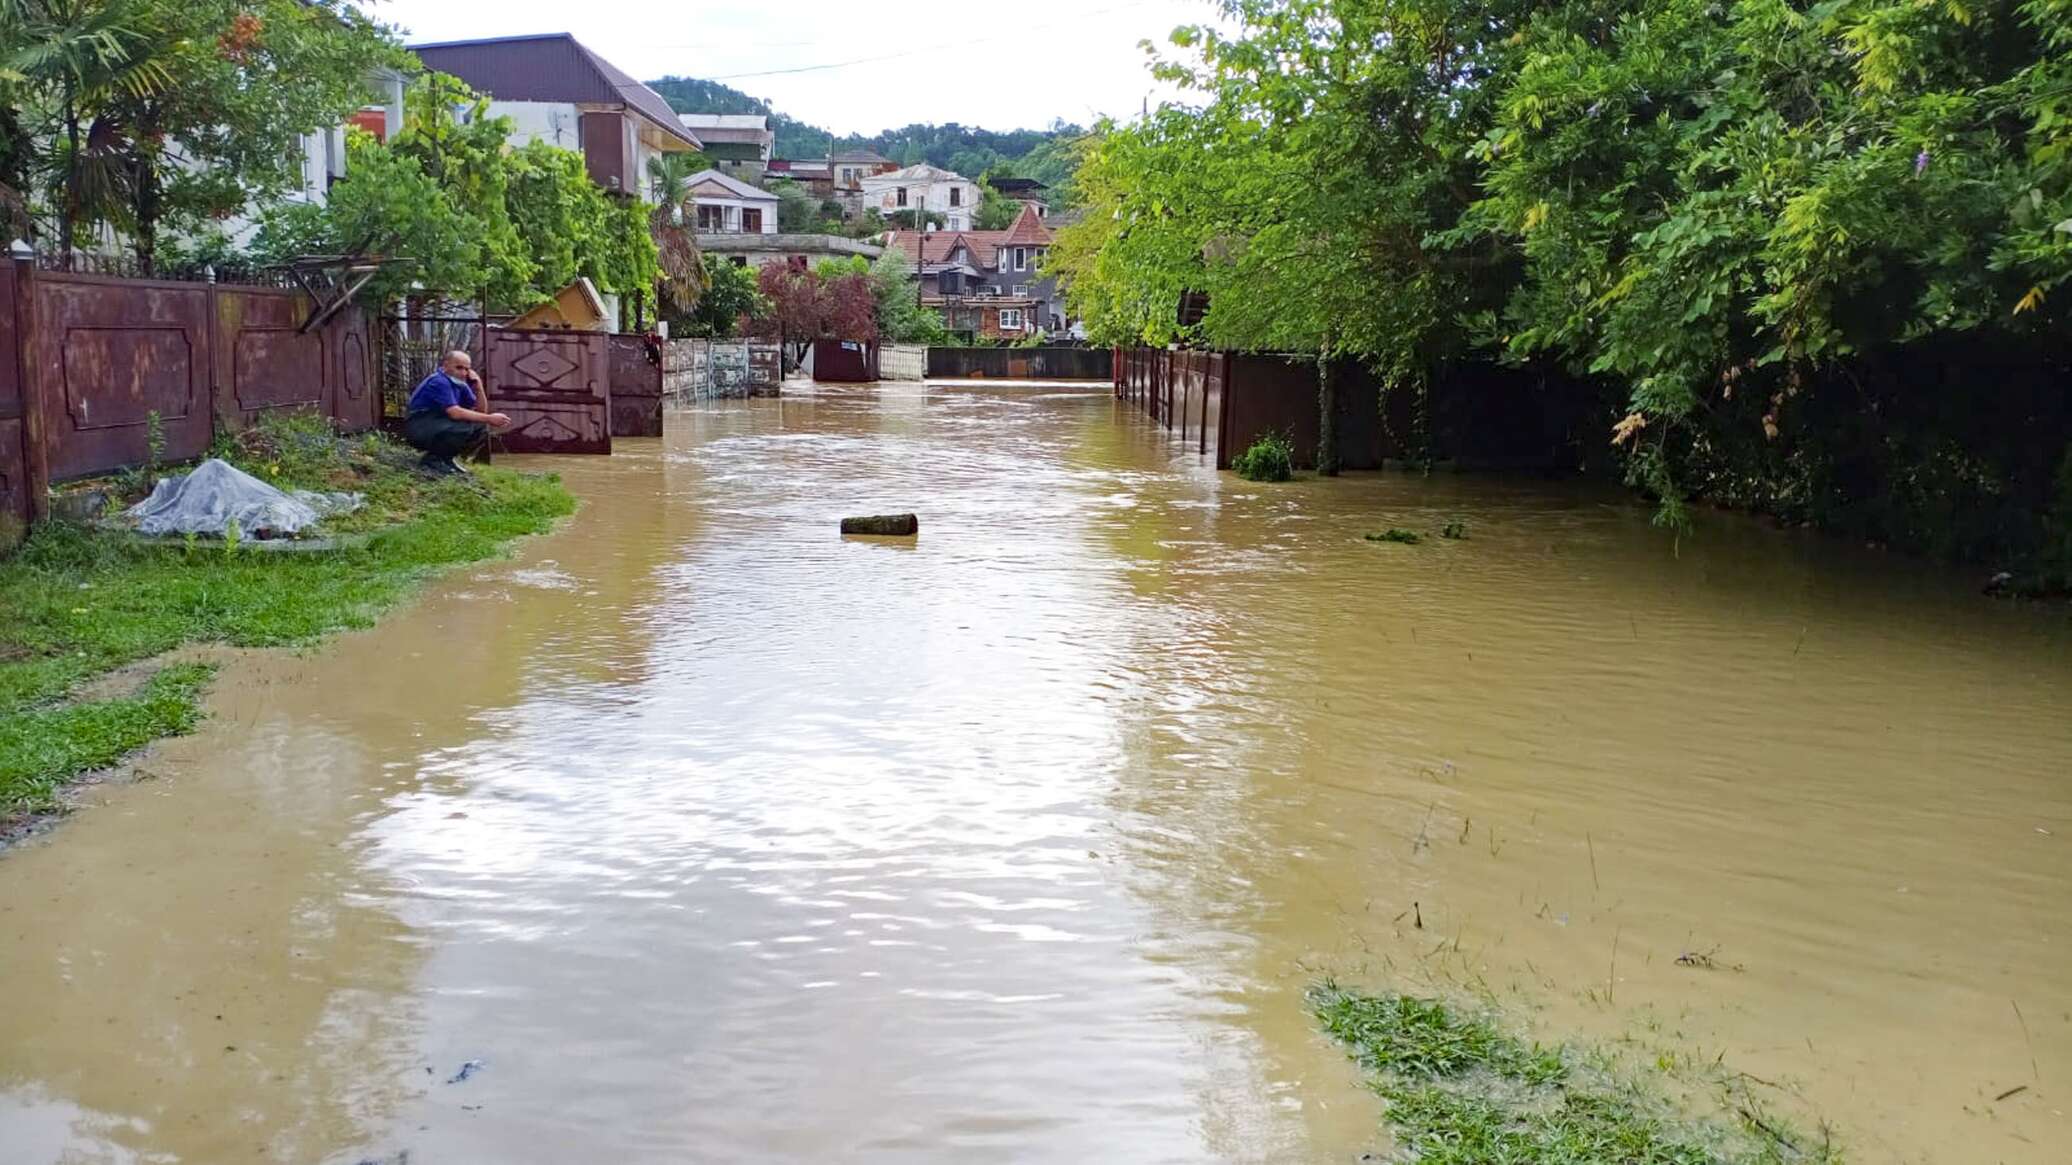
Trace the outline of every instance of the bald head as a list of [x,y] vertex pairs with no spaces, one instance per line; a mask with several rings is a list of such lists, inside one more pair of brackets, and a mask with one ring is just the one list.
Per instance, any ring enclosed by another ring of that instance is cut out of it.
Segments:
[[464,350],[454,350],[447,353],[441,361],[441,367],[450,375],[463,376],[472,369],[472,361],[469,353]]

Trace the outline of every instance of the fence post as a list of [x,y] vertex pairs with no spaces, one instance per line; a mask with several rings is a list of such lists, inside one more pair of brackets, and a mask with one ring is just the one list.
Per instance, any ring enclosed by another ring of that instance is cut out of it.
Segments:
[[41,364],[36,326],[36,261],[34,248],[18,243],[11,250],[15,288],[14,319],[8,322],[15,330],[15,370],[21,410],[21,450],[30,522],[47,517],[49,478],[43,395],[40,374]]

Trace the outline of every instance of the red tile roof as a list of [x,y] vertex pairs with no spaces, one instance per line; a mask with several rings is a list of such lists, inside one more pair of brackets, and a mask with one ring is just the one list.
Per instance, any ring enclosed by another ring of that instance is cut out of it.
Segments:
[[1052,240],[1052,232],[1044,224],[1033,206],[1024,203],[1019,214],[1012,224],[1001,242],[1014,245],[1048,245]]

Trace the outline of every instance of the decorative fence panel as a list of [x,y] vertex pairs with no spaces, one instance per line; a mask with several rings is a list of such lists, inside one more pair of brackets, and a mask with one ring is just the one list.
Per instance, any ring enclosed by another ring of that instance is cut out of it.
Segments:
[[611,449],[608,336],[601,332],[525,331],[492,327],[486,333],[485,385],[490,409],[510,415],[513,425],[496,435],[496,447],[511,452],[608,454]]
[[44,475],[39,470],[40,451],[34,438],[34,418],[24,390],[27,383],[24,364],[27,356],[24,338],[31,334],[30,298],[18,284],[16,263],[0,263],[0,550],[18,543],[41,503]]
[[608,341],[610,417],[610,435],[614,437],[660,437],[663,432],[662,400],[663,378],[662,353],[651,349],[646,335],[629,334],[610,334]]

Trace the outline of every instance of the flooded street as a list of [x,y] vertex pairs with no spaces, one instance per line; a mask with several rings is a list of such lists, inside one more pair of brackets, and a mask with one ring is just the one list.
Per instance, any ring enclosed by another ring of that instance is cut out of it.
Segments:
[[[1211,472],[1105,393],[905,387],[823,389],[670,413],[667,438],[549,462],[585,500],[577,518],[508,559],[455,573],[379,626],[302,655],[249,654],[225,666],[201,733],[157,748],[138,782],[0,861],[0,1161],[50,1163],[720,1161],[1344,1162],[1385,1145],[1377,1103],[1302,1007],[1316,977],[1491,993],[1547,1038],[1651,1038],[1803,1093],[1860,1161],[2062,1162],[2072,1155],[2072,634],[2064,611],[1980,600],[1970,579],[1736,520],[1712,519],[1678,551],[1626,494],[1569,483],[1389,474],[1261,487]],[[914,509],[917,541],[840,539],[839,516]],[[1457,519],[1469,539],[1377,546],[1364,532]]]

